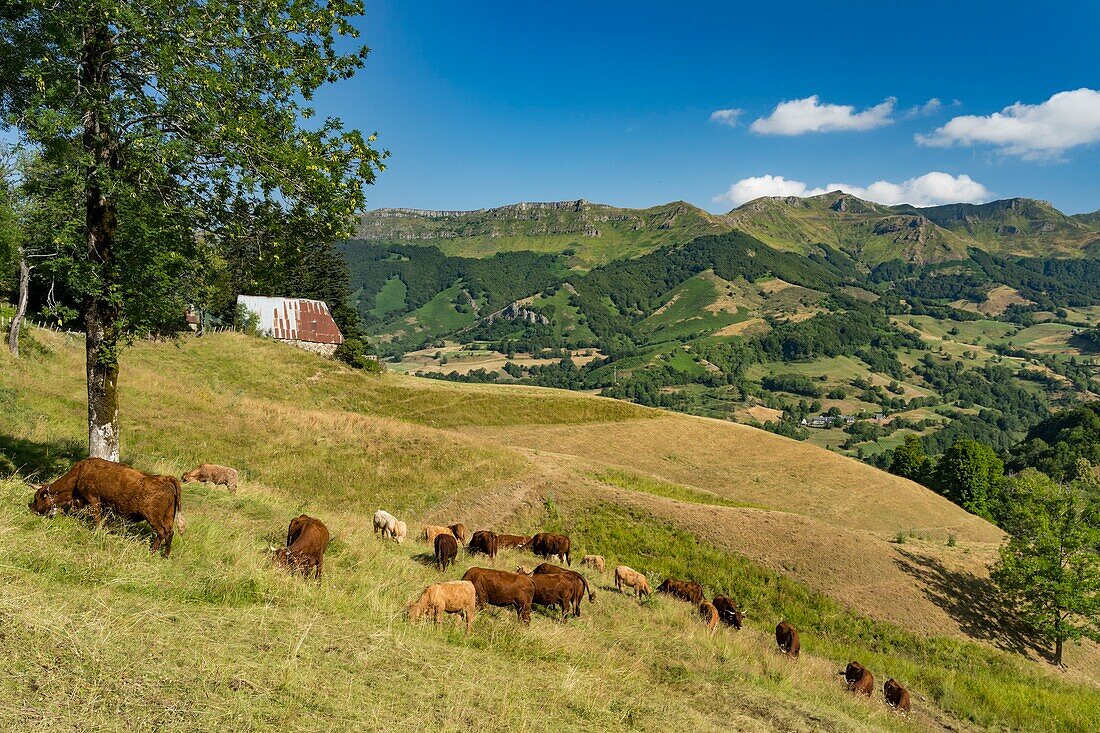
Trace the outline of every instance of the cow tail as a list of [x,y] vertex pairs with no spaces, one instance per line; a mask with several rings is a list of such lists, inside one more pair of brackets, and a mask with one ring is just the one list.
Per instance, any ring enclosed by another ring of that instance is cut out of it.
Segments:
[[177,526],[177,530],[181,534],[185,533],[186,523],[181,510],[181,497],[182,491],[180,481],[173,476],[171,479],[174,490],[174,521]]
[[589,601],[594,603],[593,591],[592,591],[586,578],[582,575],[581,577],[584,584],[585,590],[589,597]]

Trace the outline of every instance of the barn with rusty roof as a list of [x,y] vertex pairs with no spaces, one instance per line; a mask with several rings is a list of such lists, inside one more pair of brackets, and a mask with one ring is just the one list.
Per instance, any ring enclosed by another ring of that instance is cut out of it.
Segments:
[[291,344],[302,349],[331,357],[344,339],[325,302],[308,299],[239,295],[237,300],[238,306],[242,306],[258,318],[258,329],[261,335]]

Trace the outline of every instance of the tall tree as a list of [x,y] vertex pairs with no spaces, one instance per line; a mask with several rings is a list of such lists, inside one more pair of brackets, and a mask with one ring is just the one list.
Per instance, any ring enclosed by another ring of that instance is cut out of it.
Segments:
[[998,499],[998,492],[1004,477],[1004,464],[991,447],[973,440],[961,440],[954,443],[944,454],[935,467],[933,482],[936,490],[955,503],[972,513],[989,519],[993,519]]
[[309,102],[319,87],[351,77],[364,63],[366,46],[343,50],[358,33],[349,20],[363,11],[359,0],[273,0],[269,2],[188,0],[13,0],[0,9],[0,113],[61,172],[56,185],[69,190],[68,205],[79,204],[80,240],[66,242],[61,266],[70,287],[81,299],[86,342],[89,454],[117,460],[119,453],[118,354],[129,338],[182,321],[186,271],[198,250],[197,233],[216,238],[231,220],[234,201],[266,202],[277,212],[296,211],[333,239],[348,235],[353,213],[363,207],[365,184],[372,182],[383,158],[359,132],[345,130],[338,119],[317,120]]
[[920,438],[914,435],[906,435],[903,443],[893,450],[889,468],[889,472],[925,485],[929,480],[932,468],[931,461],[926,455]]
[[1060,485],[1035,469],[1027,469],[1008,481],[1000,522],[1011,535],[991,573],[992,578],[1016,610],[1021,620],[1040,638],[1054,644],[1053,663],[1062,665],[1064,641],[1086,637],[1100,642],[1100,500],[1091,466],[1086,464],[1088,473],[1067,485]]

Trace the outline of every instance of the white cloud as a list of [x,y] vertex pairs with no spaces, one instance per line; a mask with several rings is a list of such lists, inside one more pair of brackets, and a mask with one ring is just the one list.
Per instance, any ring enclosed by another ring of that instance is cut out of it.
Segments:
[[1100,141],[1100,91],[1083,88],[1076,90],[1057,93],[1045,102],[1033,105],[1018,102],[996,113],[984,116],[968,115],[955,117],[929,135],[916,135],[917,142],[923,145],[941,147],[960,145],[990,144],[996,146],[1006,153],[1021,156],[1026,159],[1055,158],[1070,148]]
[[858,132],[892,124],[896,99],[892,97],[877,105],[858,113],[852,105],[821,104],[817,95],[806,98],[779,103],[769,116],[756,119],[751,126],[752,131],[760,134],[779,135],[799,135],[811,132],[824,132],[854,130]]
[[928,206],[946,203],[966,202],[975,203],[989,200],[991,194],[986,187],[964,174],[956,176],[941,172],[931,172],[899,183],[880,180],[864,187],[841,183],[830,183],[823,187],[811,187],[803,182],[770,175],[745,178],[733,183],[725,193],[712,199],[717,203],[727,203],[735,207],[764,196],[786,196],[807,197],[820,195],[832,191],[841,190],[862,199],[889,205],[906,203],[916,206]]
[[720,109],[712,112],[709,119],[713,122],[731,127],[736,126],[738,120],[743,113],[743,110],[736,108]]
[[942,108],[942,102],[937,98],[932,98],[922,105],[917,105],[910,108],[903,114],[906,119],[911,119],[919,117],[929,116],[938,113]]

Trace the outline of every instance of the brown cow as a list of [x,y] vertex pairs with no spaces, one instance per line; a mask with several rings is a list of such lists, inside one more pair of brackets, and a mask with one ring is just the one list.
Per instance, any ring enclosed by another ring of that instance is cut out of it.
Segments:
[[697,606],[703,601],[703,588],[697,581],[682,581],[671,578],[667,578],[658,588],[658,592],[666,593]]
[[237,492],[238,471],[233,468],[216,464],[202,463],[196,468],[183,474],[181,478],[183,483],[197,481],[203,484],[211,483],[215,486],[224,485],[232,494]]
[[580,603],[583,598],[585,585],[575,574],[551,572],[539,573],[538,569],[529,577],[534,583],[534,591],[533,602],[540,605],[551,607],[559,606],[562,611],[562,623],[566,621],[570,609],[574,609],[574,615],[580,616]]
[[714,597],[712,602],[718,612],[720,620],[727,625],[739,630],[742,628],[744,615],[733,600],[727,596],[723,595],[719,595]]
[[580,616],[580,601],[583,597],[584,593],[587,593],[590,603],[595,603],[596,599],[595,588],[589,584],[586,578],[581,574],[575,571],[548,563],[542,563],[533,570],[532,574],[542,575],[545,574],[565,574],[573,576],[583,584],[583,592],[578,600],[573,615]]
[[717,608],[711,602],[704,601],[698,605],[698,611],[707,628],[712,631],[716,628],[719,620],[719,613]]
[[571,566],[570,552],[571,548],[571,542],[568,536],[545,533],[538,533],[530,539],[529,547],[532,553],[538,556],[553,560],[564,561]]
[[497,535],[498,539],[498,549],[514,549],[521,548],[529,543],[532,537],[528,536],[505,534]]
[[846,669],[838,672],[838,674],[844,676],[847,689],[855,693],[871,696],[874,689],[874,678],[871,672],[857,662],[853,661],[847,665]]
[[315,572],[316,580],[321,580],[324,556],[330,541],[330,534],[324,523],[317,519],[303,514],[291,520],[289,525],[286,546],[277,551],[275,559],[293,572],[301,572],[304,577],[308,577],[311,570]]
[[444,613],[461,613],[466,623],[466,632],[470,633],[476,614],[476,590],[472,583],[465,581],[450,581],[431,585],[425,589],[419,599],[408,606],[407,611],[410,621],[415,622],[426,614],[430,614],[438,627],[442,622]]
[[776,627],[775,633],[777,645],[783,653],[792,658],[797,658],[800,651],[800,643],[797,631],[787,621],[782,621]]
[[478,605],[491,605],[501,607],[512,607],[516,610],[518,618],[526,624],[530,624],[530,611],[534,596],[534,582],[531,577],[505,571],[476,567],[467,570],[462,579],[471,582],[475,586]]
[[491,558],[495,558],[498,548],[498,539],[496,534],[488,530],[479,530],[474,532],[467,546],[467,552],[472,555],[480,553],[485,554]]
[[467,536],[465,524],[460,523],[449,525],[449,528],[456,539],[460,543],[465,544]]
[[910,712],[910,695],[906,688],[891,677],[884,685],[883,690],[884,696],[886,703],[902,712]]
[[434,544],[434,554],[436,563],[440,572],[444,571],[448,564],[454,564],[458,553],[458,544],[456,538],[445,534],[440,534],[435,537]]
[[169,557],[175,528],[182,534],[186,526],[180,509],[181,489],[179,480],[173,476],[152,475],[122,464],[98,458],[88,458],[77,462],[65,475],[38,489],[31,507],[40,513],[52,514],[59,510],[87,507],[98,526],[102,524],[104,506],[125,519],[147,521],[155,535],[150,551],[162,550],[164,556]]
[[639,599],[643,596],[650,596],[652,592],[645,575],[636,571],[625,565],[616,566],[615,573],[615,581],[616,589],[621,592],[624,586],[634,588]]
[[605,571],[605,560],[603,556],[597,555],[585,555],[582,559],[581,564],[592,567],[600,573],[603,574]]
[[426,525],[422,532],[422,539],[429,544],[433,544],[435,537],[441,534],[449,534],[454,537],[453,531],[448,527],[431,525]]

